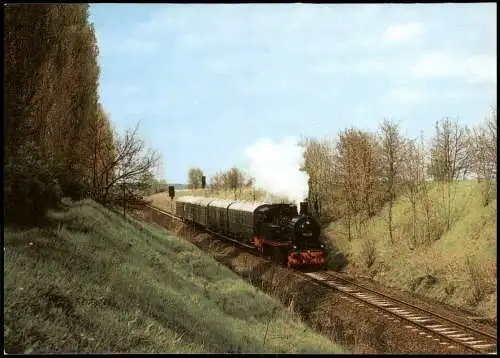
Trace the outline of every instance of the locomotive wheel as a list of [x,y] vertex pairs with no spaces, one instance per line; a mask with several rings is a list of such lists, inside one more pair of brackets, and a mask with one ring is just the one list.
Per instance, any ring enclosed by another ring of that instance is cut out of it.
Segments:
[[263,247],[259,247],[257,250],[258,252],[258,256],[262,258],[264,257]]
[[285,260],[285,256],[280,248],[276,247],[275,247],[273,251],[273,257],[276,262],[282,266],[285,266],[287,260]]
[[261,247],[260,254],[261,257],[264,258],[268,258],[267,251],[268,251],[266,245],[263,244]]

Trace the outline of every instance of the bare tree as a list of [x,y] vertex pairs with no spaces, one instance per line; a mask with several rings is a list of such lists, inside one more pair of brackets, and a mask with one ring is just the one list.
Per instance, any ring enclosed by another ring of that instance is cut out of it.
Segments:
[[210,187],[215,190],[225,189],[228,190],[233,190],[236,200],[237,196],[237,192],[241,195],[243,188],[251,188],[254,184],[255,178],[247,175],[236,167],[234,167],[224,172],[219,172],[212,176],[210,180]]
[[470,133],[467,127],[459,125],[458,121],[448,118],[446,118],[436,123],[436,131],[431,150],[431,161],[429,167],[429,174],[437,181],[441,183],[442,199],[445,209],[445,213],[446,229],[449,230],[451,226],[452,200],[454,196],[452,193],[453,183],[460,178],[464,178],[470,170],[472,153],[470,149]]
[[224,185],[223,180],[223,174],[222,172],[218,172],[210,178],[210,188],[216,190],[224,189],[223,188]]
[[460,126],[457,120],[446,118],[436,123],[436,132],[433,140],[433,144],[431,150],[431,162],[429,166],[429,173],[435,180],[451,182],[465,176],[469,172],[470,166],[471,153],[469,149],[469,142],[470,138],[467,126]]
[[336,216],[334,204],[339,203],[335,199],[339,192],[338,187],[338,179],[336,173],[336,168],[335,155],[336,149],[333,141],[325,138],[321,140],[310,138],[304,138],[300,144],[305,148],[304,155],[304,161],[300,170],[306,172],[309,177],[309,200],[312,205],[311,210],[323,221],[329,220]]
[[189,169],[188,174],[188,183],[190,188],[192,189],[196,189],[201,188],[202,184],[203,171],[199,168],[195,167]]
[[402,178],[402,187],[404,195],[406,196],[411,205],[412,219],[412,232],[410,244],[410,248],[414,248],[417,241],[417,232],[416,228],[417,224],[417,204],[420,197],[425,189],[425,167],[424,148],[418,145],[417,140],[411,140],[405,146],[405,154],[401,172]]
[[388,212],[387,223],[390,241],[394,242],[393,238],[392,215],[393,207],[396,196],[396,187],[401,181],[401,175],[404,158],[404,141],[399,132],[398,124],[385,119],[381,125],[380,143],[381,157],[381,178],[382,178],[388,200]]
[[345,217],[347,221],[348,237],[351,238],[351,225],[355,223],[359,235],[366,220],[374,215],[381,206],[383,202],[380,192],[380,172],[380,158],[376,140],[372,134],[355,129],[349,129],[339,134],[339,140],[337,144],[336,169],[341,187],[343,202],[345,206]]
[[237,198],[237,190],[240,189],[240,195],[241,193],[241,189],[244,185],[245,181],[245,179],[243,174],[238,168],[234,167],[230,169],[229,169],[226,174],[226,179],[227,185],[234,193],[234,197],[236,201]]
[[474,128],[471,142],[472,160],[472,166],[477,178],[483,185],[482,192],[482,205],[487,206],[491,200],[494,184],[493,180],[496,178],[497,156],[497,121],[496,108],[493,108],[490,116],[486,118],[482,124],[478,128]]
[[154,151],[146,149],[144,141],[138,136],[138,125],[132,130],[127,130],[123,136],[116,135],[115,148],[112,159],[107,163],[102,172],[100,181],[103,183],[100,200],[107,201],[111,192],[116,188],[118,184],[131,185],[138,184],[145,175],[152,172],[159,163],[160,157],[158,153]]

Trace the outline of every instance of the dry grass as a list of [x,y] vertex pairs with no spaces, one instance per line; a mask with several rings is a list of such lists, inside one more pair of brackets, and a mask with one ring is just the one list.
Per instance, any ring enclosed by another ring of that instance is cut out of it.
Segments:
[[375,241],[370,237],[364,240],[362,244],[361,255],[362,258],[366,267],[369,268],[375,263],[376,257],[376,250]]
[[67,204],[66,211],[51,213],[52,226],[24,231],[5,230],[5,265],[4,308],[5,350],[10,353],[129,352],[165,353],[226,352],[276,353],[287,352],[342,352],[340,348],[324,337],[315,333],[292,315],[280,303],[243,281],[234,273],[188,242],[169,235],[165,229],[124,218],[91,201]]
[[[255,190],[248,188],[240,189],[235,191],[231,190],[200,189],[193,189],[177,190],[175,198],[186,196],[197,196],[212,197],[220,199],[226,199],[250,201],[266,201],[275,202],[288,201],[288,198],[271,195],[262,190]],[[172,206],[172,202],[167,193],[158,193],[148,197],[148,199],[153,201],[153,204],[159,207],[168,208]]]

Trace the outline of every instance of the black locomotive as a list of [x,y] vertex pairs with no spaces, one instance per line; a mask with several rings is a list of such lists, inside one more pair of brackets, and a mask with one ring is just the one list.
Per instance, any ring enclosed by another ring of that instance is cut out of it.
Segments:
[[192,222],[233,238],[244,244],[254,246],[262,256],[270,257],[277,262],[293,267],[306,266],[319,268],[324,266],[325,258],[324,246],[320,243],[320,226],[314,218],[307,215],[307,203],[301,203],[299,215],[296,205],[288,204],[281,204],[259,203],[229,200],[218,200],[214,198],[187,196],[177,199],[176,206],[176,214],[185,221]]

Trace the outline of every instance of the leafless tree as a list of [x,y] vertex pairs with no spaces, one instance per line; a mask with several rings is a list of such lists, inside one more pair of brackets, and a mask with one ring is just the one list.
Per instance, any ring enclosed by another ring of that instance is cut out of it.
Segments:
[[472,153],[470,143],[471,136],[468,128],[459,124],[457,120],[446,118],[436,123],[436,131],[431,150],[431,161],[429,167],[429,174],[438,182],[442,192],[442,199],[445,210],[445,215],[446,229],[449,230],[451,226],[452,216],[452,199],[454,196],[455,190],[454,182],[460,178],[463,178],[470,172],[471,166]]
[[389,237],[392,244],[394,242],[393,238],[392,215],[393,207],[396,196],[396,186],[400,184],[401,182],[402,167],[404,162],[404,140],[400,134],[398,124],[385,119],[381,125],[380,131],[381,131],[379,139],[380,140],[381,160],[381,176],[388,200],[388,213],[387,222]]
[[345,217],[347,221],[348,237],[351,238],[351,226],[353,223],[353,218],[359,234],[367,219],[375,214],[381,206],[383,202],[380,192],[380,153],[377,142],[372,134],[355,129],[349,129],[339,134],[339,140],[337,144],[336,160],[337,164],[336,168],[341,186],[342,196],[345,207]]
[[483,184],[482,193],[482,204],[487,207],[492,197],[492,190],[494,187],[494,179],[496,178],[497,158],[497,121],[496,108],[492,108],[492,113],[484,120],[482,124],[473,130],[471,143],[472,157],[472,166],[477,178]]
[[469,149],[470,132],[466,126],[461,126],[457,120],[446,118],[436,123],[436,131],[431,150],[431,162],[429,168],[429,173],[435,180],[451,182],[465,176],[470,171],[470,165],[471,153]]
[[210,180],[210,187],[215,190],[219,190],[223,189],[228,190],[233,190],[234,195],[236,200],[238,192],[241,195],[243,189],[253,187],[255,179],[247,175],[239,169],[237,167],[233,167],[226,171],[219,172],[214,175]]
[[100,199],[105,201],[109,199],[109,195],[120,183],[126,185],[135,184],[141,181],[145,174],[150,173],[154,170],[159,163],[160,157],[158,153],[154,151],[146,149],[144,141],[138,135],[138,124],[134,129],[126,131],[123,136],[116,135],[115,148],[112,159],[107,163],[102,172],[102,181],[104,185],[101,191],[102,195]]
[[188,184],[191,189],[197,189],[202,187],[202,182],[203,172],[200,168],[194,167],[189,169],[188,174]]
[[407,141],[405,148],[405,154],[401,172],[402,178],[402,187],[404,195],[406,196],[411,205],[412,221],[412,232],[410,244],[410,248],[414,248],[417,241],[417,204],[422,194],[426,188],[425,179],[425,154],[423,146],[418,144],[417,140]]
[[340,206],[338,202],[339,191],[339,179],[337,174],[336,149],[334,141],[327,138],[320,139],[308,138],[303,138],[301,144],[304,148],[304,160],[300,170],[306,172],[309,178],[309,195],[308,199],[311,204],[311,211],[315,213],[321,221],[326,221],[342,216],[338,209]]

